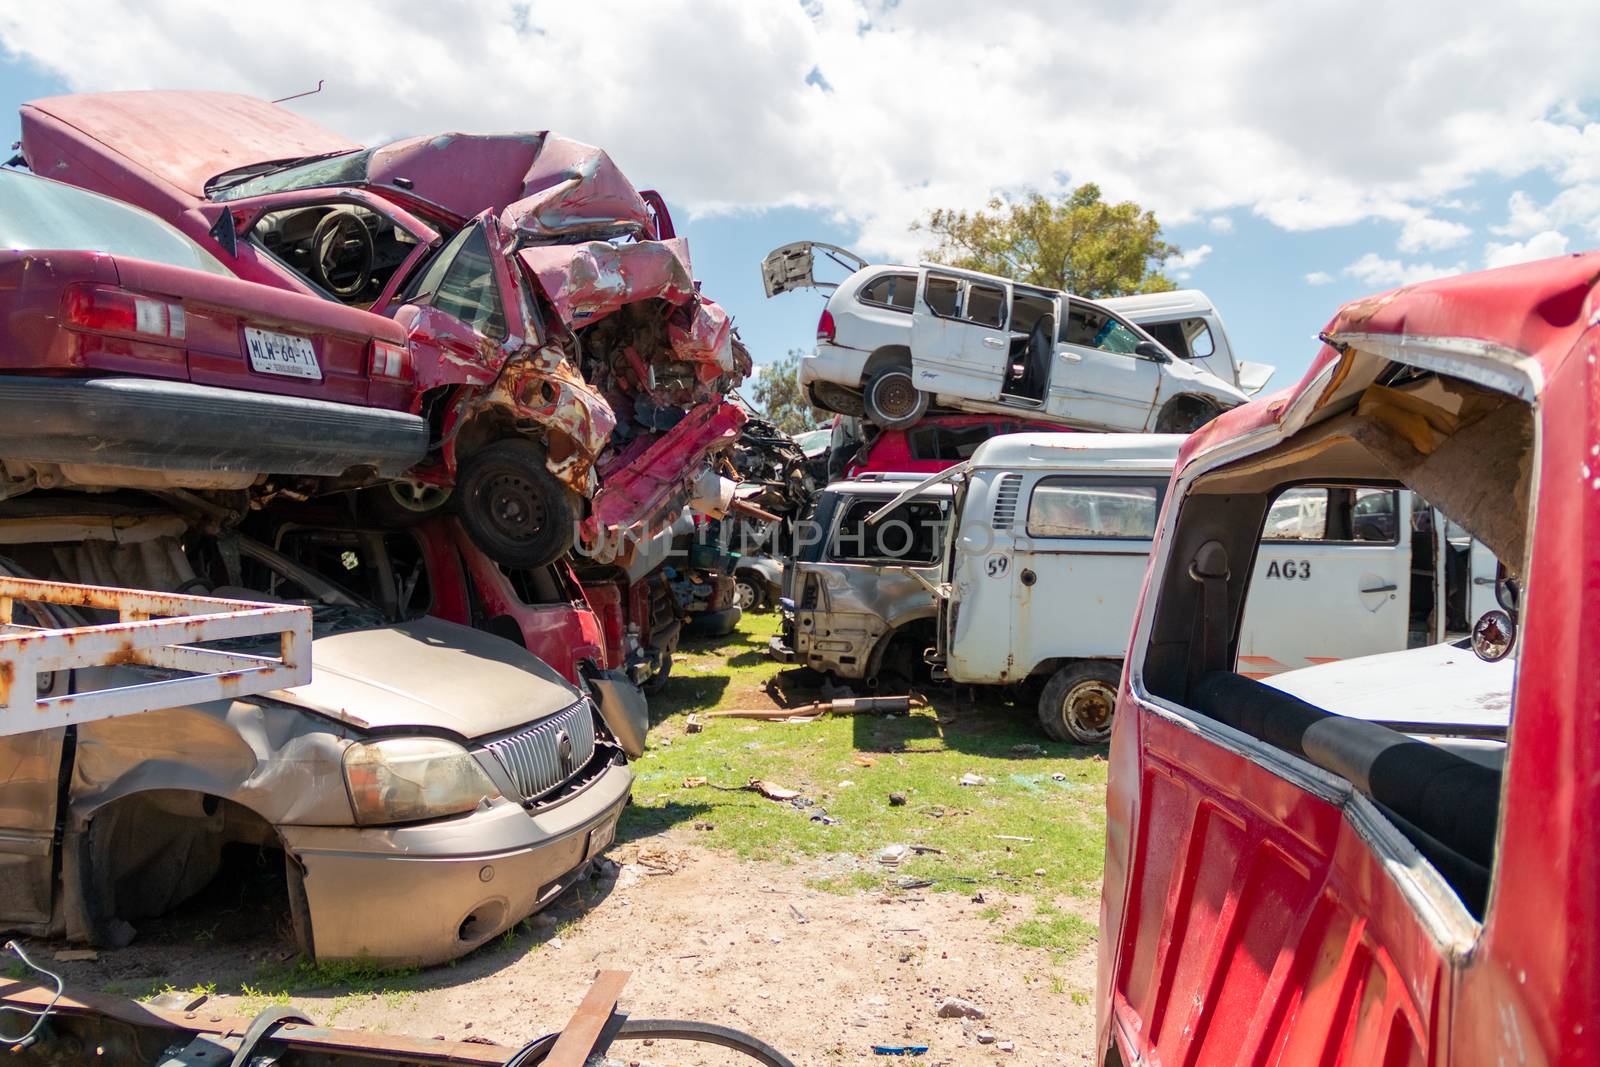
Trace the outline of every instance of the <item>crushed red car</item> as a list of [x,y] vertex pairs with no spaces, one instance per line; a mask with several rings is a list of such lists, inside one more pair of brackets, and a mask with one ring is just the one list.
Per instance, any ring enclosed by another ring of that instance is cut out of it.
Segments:
[[[637,192],[602,150],[547,132],[482,135],[448,133],[364,148],[274,104],[242,95],[196,92],[124,92],[36,100],[22,108],[22,157],[36,173],[126,200],[176,225],[244,279],[384,315],[401,327],[409,363],[371,402],[399,406],[428,426],[427,455],[370,494],[373,506],[390,520],[427,515],[450,497],[474,541],[502,565],[542,566],[567,552],[581,532],[589,550],[605,554],[659,527],[693,498],[709,458],[731,446],[744,414],[722,398],[751,368],[726,312],[697,290],[687,249],[658,194]],[[287,374],[267,361],[251,363],[249,374]]]

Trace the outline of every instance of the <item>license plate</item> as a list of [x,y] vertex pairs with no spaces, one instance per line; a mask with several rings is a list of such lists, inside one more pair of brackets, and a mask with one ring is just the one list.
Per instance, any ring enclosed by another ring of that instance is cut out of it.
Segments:
[[245,327],[244,332],[251,368],[256,372],[316,380],[320,380],[322,375],[312,342],[308,338]]
[[585,860],[593,859],[612,843],[615,835],[616,822],[614,821],[604,826],[595,829],[590,832],[589,840],[586,850]]

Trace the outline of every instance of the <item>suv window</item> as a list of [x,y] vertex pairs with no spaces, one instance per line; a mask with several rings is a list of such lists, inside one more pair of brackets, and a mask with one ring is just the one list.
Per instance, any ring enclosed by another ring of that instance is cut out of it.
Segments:
[[1051,477],[1039,480],[1029,500],[1026,529],[1032,537],[1095,539],[1153,539],[1165,484],[1154,480],[1118,481],[1102,478]]
[[1144,329],[1179,359],[1203,359],[1215,353],[1215,343],[1207,321],[1202,318],[1192,318],[1171,322],[1147,324]]
[[860,302],[884,307],[895,310],[910,312],[914,306],[917,277],[910,274],[889,274],[876,277],[860,290],[857,298]]
[[503,340],[508,334],[502,297],[496,279],[488,242],[482,224],[474,223],[457,233],[421,274],[409,298],[410,302],[431,306],[458,319],[479,333],[494,340]]
[[947,317],[956,317],[959,305],[960,282],[956,279],[929,275],[926,282],[924,299],[933,313]]
[[987,327],[999,328],[1005,325],[1007,314],[1007,303],[1005,291],[999,287],[975,283],[968,283],[964,317],[968,321]]
[[1352,489],[1302,486],[1288,489],[1281,493],[1269,508],[1262,536],[1263,541],[1369,542],[1396,543],[1398,506],[1397,490],[1366,488]]
[[1132,354],[1141,338],[1135,331],[1102,309],[1073,300],[1062,326],[1060,338],[1062,342],[1119,354]]
[[830,547],[829,558],[837,562],[883,562],[912,565],[930,564],[941,558],[950,504],[947,500],[913,500],[901,505],[878,522],[868,525],[865,520],[888,501],[880,498],[854,498],[843,511]]

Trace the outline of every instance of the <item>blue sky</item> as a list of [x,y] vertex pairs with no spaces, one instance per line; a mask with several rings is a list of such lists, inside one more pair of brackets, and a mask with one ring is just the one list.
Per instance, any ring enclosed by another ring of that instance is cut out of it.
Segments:
[[347,136],[368,142],[447,129],[549,128],[606,147],[636,184],[665,193],[707,293],[729,309],[759,363],[812,343],[821,296],[806,292],[765,300],[757,266],[768,249],[804,237],[834,242],[880,260],[914,258],[921,242],[906,229],[929,206],[979,207],[992,192],[1060,192],[1083,180],[1152,208],[1189,258],[1180,283],[1204,289],[1221,310],[1240,357],[1278,366],[1275,388],[1295,380],[1316,351],[1315,333],[1343,301],[1424,277],[1593,246],[1600,236],[1600,72],[1586,44],[1600,37],[1600,7],[1535,2],[1514,22],[1488,3],[1381,5],[1313,0],[1291,6],[1224,0],[1200,8],[1152,0],[974,5],[947,0],[644,0],[580,5],[483,0],[470,4],[280,1],[278,25],[320,25],[320,31],[260,48],[261,26],[245,12],[173,0],[126,4],[66,0],[0,11],[0,106],[67,91],[202,87],[278,97],[327,81],[323,93],[290,105]]

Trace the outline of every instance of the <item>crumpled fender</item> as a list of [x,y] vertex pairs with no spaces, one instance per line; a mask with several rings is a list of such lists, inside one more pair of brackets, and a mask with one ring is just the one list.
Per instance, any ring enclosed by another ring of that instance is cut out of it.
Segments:
[[664,241],[645,241],[616,245],[604,241],[524,247],[516,254],[537,279],[553,310],[567,326],[576,329],[604,318],[627,304],[657,298],[675,306],[684,305],[696,297],[686,240],[676,238]]
[[[510,359],[490,388],[463,392],[449,426],[463,425],[469,420],[497,408],[520,424],[530,421],[559,436],[547,438],[546,467],[564,483],[585,497],[593,495],[595,488],[594,463],[617,425],[616,413],[601,393],[587,384],[566,360],[553,364],[538,354]],[[457,467],[456,436],[448,428],[443,457],[452,480]]]
[[692,485],[705,469],[705,462],[711,454],[731,447],[748,417],[742,408],[719,397],[690,410],[675,426],[647,443],[634,445],[602,472],[603,484],[595,496],[589,518],[584,521],[579,551],[598,562],[608,562],[625,552],[627,540],[646,539],[687,504]]

